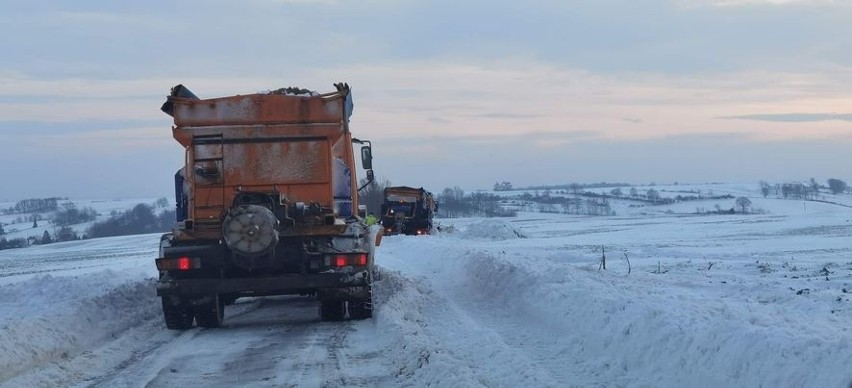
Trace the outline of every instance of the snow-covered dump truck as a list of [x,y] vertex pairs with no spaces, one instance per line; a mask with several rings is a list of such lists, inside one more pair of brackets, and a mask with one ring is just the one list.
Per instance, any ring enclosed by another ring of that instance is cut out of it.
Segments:
[[170,329],[189,329],[195,321],[200,327],[218,327],[222,324],[224,307],[240,297],[295,294],[316,296],[319,300],[319,313],[323,320],[343,320],[347,312],[352,320],[372,317],[372,287],[375,241],[358,210],[358,192],[354,144],[360,144],[360,158],[369,184],[373,179],[371,143],[351,137],[349,121],[354,106],[348,84],[335,84],[336,91],[320,94],[296,87],[264,93],[200,99],[182,85],[175,86],[161,109],[174,118],[173,136],[185,149],[185,165],[175,176],[178,221],[172,232],[162,236],[156,265],[160,275],[155,289],[161,298],[166,326]]
[[384,229],[384,235],[404,234],[409,235],[422,235],[431,234],[433,226],[432,221],[438,206],[432,194],[422,188],[415,188],[403,186],[389,187],[384,190],[384,201],[381,207],[381,224]]

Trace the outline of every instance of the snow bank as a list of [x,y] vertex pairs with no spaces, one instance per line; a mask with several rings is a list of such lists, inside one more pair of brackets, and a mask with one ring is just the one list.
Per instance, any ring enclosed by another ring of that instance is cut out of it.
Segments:
[[397,382],[393,385],[416,386],[517,386],[521,385],[540,386],[555,386],[557,382],[536,374],[530,361],[515,356],[512,349],[501,343],[493,332],[472,321],[440,292],[431,288],[432,283],[426,280],[408,277],[399,272],[384,270],[382,280],[376,284],[376,320],[378,328],[388,343],[385,354],[394,360]]
[[526,238],[525,234],[508,222],[503,220],[489,219],[471,224],[461,233],[461,237],[468,239],[506,240],[521,238]]
[[153,292],[154,278],[130,280],[125,275],[109,270],[103,271],[82,276],[57,277],[49,275],[40,276],[15,284],[8,284],[0,287],[0,343],[0,381],[6,380],[29,369],[54,360],[70,358],[99,343],[110,339],[129,328],[160,316],[159,305]]
[[[581,385],[591,384],[647,386],[845,386],[852,381],[852,355],[848,350],[852,343],[843,319],[838,318],[833,325],[813,320],[807,308],[794,309],[802,299],[780,287],[769,292],[777,298],[763,302],[744,303],[724,296],[713,298],[714,292],[677,284],[677,279],[647,272],[635,272],[628,277],[561,264],[542,258],[511,259],[487,253],[466,255],[464,267],[466,276],[456,292],[470,294],[487,308],[505,310],[507,322],[514,316],[524,316],[526,335],[534,340],[526,342],[538,353],[552,355],[582,376],[596,376],[599,380],[583,381]],[[725,284],[718,284],[731,293],[756,293]],[[711,297],[701,297],[706,291]]]

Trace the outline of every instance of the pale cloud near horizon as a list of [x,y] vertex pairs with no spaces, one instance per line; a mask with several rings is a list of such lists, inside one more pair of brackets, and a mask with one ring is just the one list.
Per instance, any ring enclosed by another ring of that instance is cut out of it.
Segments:
[[[601,150],[631,150],[642,153],[654,147],[649,140],[672,145],[672,139],[688,142],[707,136],[721,136],[739,144],[829,140],[839,144],[849,141],[850,126],[842,121],[811,121],[805,130],[801,122],[755,121],[745,126],[736,120],[721,120],[717,117],[794,112],[837,112],[852,107],[852,100],[842,89],[845,73],[816,75],[751,72],[700,77],[657,74],[614,75],[568,70],[546,64],[525,62],[504,66],[416,63],[353,66],[346,69],[316,69],[305,85],[320,91],[332,89],[321,82],[340,76],[352,85],[356,104],[351,128],[360,137],[374,140],[378,174],[398,182],[409,174],[399,173],[425,165],[454,170],[457,163],[485,166],[470,159],[477,157],[494,162],[502,153],[522,160],[543,155],[558,160],[559,150],[573,150],[588,143]],[[120,156],[121,150],[148,151],[168,174],[183,156],[178,145],[170,138],[171,119],[158,110],[171,84],[170,80],[99,81],[91,84],[78,80],[60,81],[65,93],[85,98],[59,104],[30,104],[26,110],[16,105],[0,104],[2,116],[28,120],[77,122],[72,132],[40,137],[34,134],[22,137],[58,158],[75,158],[82,154],[102,153],[103,159]],[[188,79],[184,83],[202,97],[252,92],[275,87],[272,79],[238,77],[230,79],[206,78]],[[160,127],[147,127],[143,129],[85,130],[85,122],[120,119],[162,123]],[[18,85],[35,97],[51,95],[49,85],[23,83]],[[451,184],[454,176],[447,173],[425,181],[434,186]],[[152,95],[148,98],[121,98],[122,89]],[[496,179],[500,173],[480,174],[480,185]],[[610,181],[617,170],[605,170]],[[537,173],[523,178],[527,179],[544,175]],[[623,117],[638,118],[626,123]],[[620,181],[636,174],[624,174]],[[107,98],[96,98],[102,91]],[[413,153],[421,156],[408,160]]]
[[[806,147],[809,159],[782,172],[818,175],[809,171],[840,171],[830,161],[813,156],[814,150],[849,145],[851,129],[845,115],[852,114],[852,24],[849,3],[824,0],[605,0],[598,2],[542,0],[522,4],[511,2],[292,0],[257,0],[238,4],[226,1],[198,2],[193,0],[179,3],[12,2],[1,17],[0,33],[19,37],[0,44],[0,134],[0,141],[16,150],[39,144],[43,160],[31,168],[63,169],[62,159],[75,158],[77,166],[94,165],[63,172],[72,186],[74,173],[93,171],[114,181],[125,175],[124,163],[156,183],[129,182],[127,190],[168,192],[171,169],[183,158],[170,133],[171,119],[158,110],[170,88],[180,82],[202,97],[255,93],[284,86],[299,86],[321,91],[331,90],[333,82],[346,81],[353,87],[355,106],[352,129],[375,143],[378,174],[393,179],[428,164],[434,171],[411,185],[489,184],[498,179],[532,185],[579,180],[690,180],[673,169],[657,175],[660,153],[675,146],[691,152],[671,151],[673,156],[701,155],[700,163],[709,163],[714,151],[726,147],[745,154],[738,161],[775,173],[774,166],[761,163],[760,153]],[[545,155],[557,165],[582,163],[581,155],[598,166],[587,171],[553,169],[529,174],[500,158],[547,167],[537,159]],[[704,174],[715,181],[726,177],[707,166],[684,170],[683,175]],[[590,150],[624,159],[631,163],[609,166]],[[808,17],[802,17],[801,7],[809,7]],[[0,155],[0,165],[12,163]],[[9,166],[0,174],[14,174]],[[414,149],[423,153],[410,159]]]
[[762,6],[760,5],[778,6],[852,6],[848,0],[674,0],[677,4],[684,5],[705,5],[725,7],[748,6]]

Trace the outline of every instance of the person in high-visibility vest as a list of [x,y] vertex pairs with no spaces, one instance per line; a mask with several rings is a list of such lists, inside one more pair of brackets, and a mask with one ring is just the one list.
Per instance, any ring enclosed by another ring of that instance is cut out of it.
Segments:
[[377,223],[377,219],[375,215],[372,212],[366,217],[365,222],[367,226],[370,226],[374,225]]

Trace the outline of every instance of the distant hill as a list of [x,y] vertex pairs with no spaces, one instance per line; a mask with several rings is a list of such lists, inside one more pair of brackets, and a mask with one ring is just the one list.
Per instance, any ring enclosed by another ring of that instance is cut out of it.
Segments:
[[[165,198],[101,199],[73,199],[54,197],[42,199],[29,199],[13,202],[0,202],[0,224],[3,232],[0,237],[7,240],[24,239],[30,244],[42,242],[47,234],[53,241],[62,234],[66,239],[70,236],[79,238],[88,237],[87,233],[96,224],[102,224],[120,217],[143,204],[143,210],[150,209],[150,213],[173,220],[174,204]],[[137,214],[144,213],[137,210]],[[126,221],[122,223],[126,226]]]

